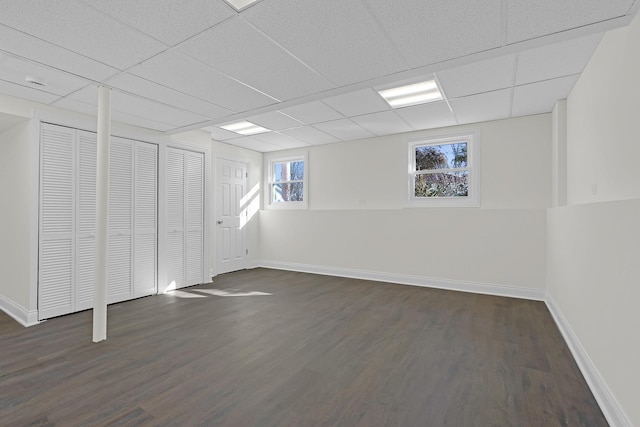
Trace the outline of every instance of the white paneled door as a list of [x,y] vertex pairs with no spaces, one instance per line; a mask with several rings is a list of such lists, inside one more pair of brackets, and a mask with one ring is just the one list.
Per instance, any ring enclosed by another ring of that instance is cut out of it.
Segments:
[[[51,124],[42,124],[41,131],[40,179],[39,280],[38,304],[39,318],[43,319],[91,308],[93,303],[96,231],[96,134]],[[108,279],[108,295],[110,303],[156,293],[157,275],[158,145],[112,137],[110,156],[110,185]]]
[[167,251],[165,289],[175,289],[205,282],[204,261],[204,175],[204,154],[176,148],[168,147],[166,159],[166,186],[167,216],[165,233]]
[[248,218],[248,203],[244,199],[246,192],[247,164],[231,160],[219,158],[217,162],[217,183],[218,181],[216,208],[216,265],[218,274],[245,269],[247,265],[246,225]]

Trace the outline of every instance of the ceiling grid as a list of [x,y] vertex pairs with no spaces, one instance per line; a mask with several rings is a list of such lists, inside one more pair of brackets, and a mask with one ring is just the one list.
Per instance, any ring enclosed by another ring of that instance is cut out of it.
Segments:
[[[443,2],[436,0],[360,0],[356,2],[299,0],[242,1],[234,7],[225,0],[110,0],[72,0],[54,3],[43,0],[0,0],[0,93],[95,116],[97,98],[95,85],[113,87],[113,120],[172,134],[194,129],[211,132],[212,138],[261,152],[323,144],[445,126],[549,112],[557,100],[566,97],[606,31],[628,24],[640,6],[640,0],[539,0],[502,0]],[[436,79],[443,101],[392,109],[376,91]],[[272,131],[244,137],[218,126],[245,120]],[[27,77],[45,85],[29,84]]]

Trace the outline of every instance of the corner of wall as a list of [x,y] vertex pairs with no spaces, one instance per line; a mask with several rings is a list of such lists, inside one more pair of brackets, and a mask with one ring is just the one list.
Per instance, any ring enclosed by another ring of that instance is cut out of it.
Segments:
[[38,318],[38,314],[37,310],[32,310],[30,311],[6,297],[0,295],[0,310],[4,311],[5,313],[24,326],[27,327],[35,325],[39,323]]
[[595,365],[591,359],[567,320],[549,292],[546,292],[545,302],[587,383],[607,420],[611,426],[634,427],[620,404],[615,397]]

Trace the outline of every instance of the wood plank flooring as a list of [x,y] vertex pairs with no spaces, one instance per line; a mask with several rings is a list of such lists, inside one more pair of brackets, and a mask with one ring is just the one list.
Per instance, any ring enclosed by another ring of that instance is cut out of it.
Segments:
[[[0,311],[0,426],[93,426],[112,425],[219,426],[606,426],[605,420],[543,302],[538,302],[266,269],[255,269],[219,276],[211,283],[170,294],[154,296],[109,306],[108,341],[91,344],[91,310],[62,317],[25,329]],[[268,292],[273,295],[221,297],[206,292],[212,289]]]

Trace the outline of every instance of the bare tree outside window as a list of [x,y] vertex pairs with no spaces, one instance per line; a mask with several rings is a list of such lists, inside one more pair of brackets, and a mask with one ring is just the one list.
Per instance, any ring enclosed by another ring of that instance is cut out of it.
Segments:
[[416,146],[415,151],[414,196],[423,198],[434,197],[468,197],[469,185],[469,180],[467,156],[467,141],[448,144]]

